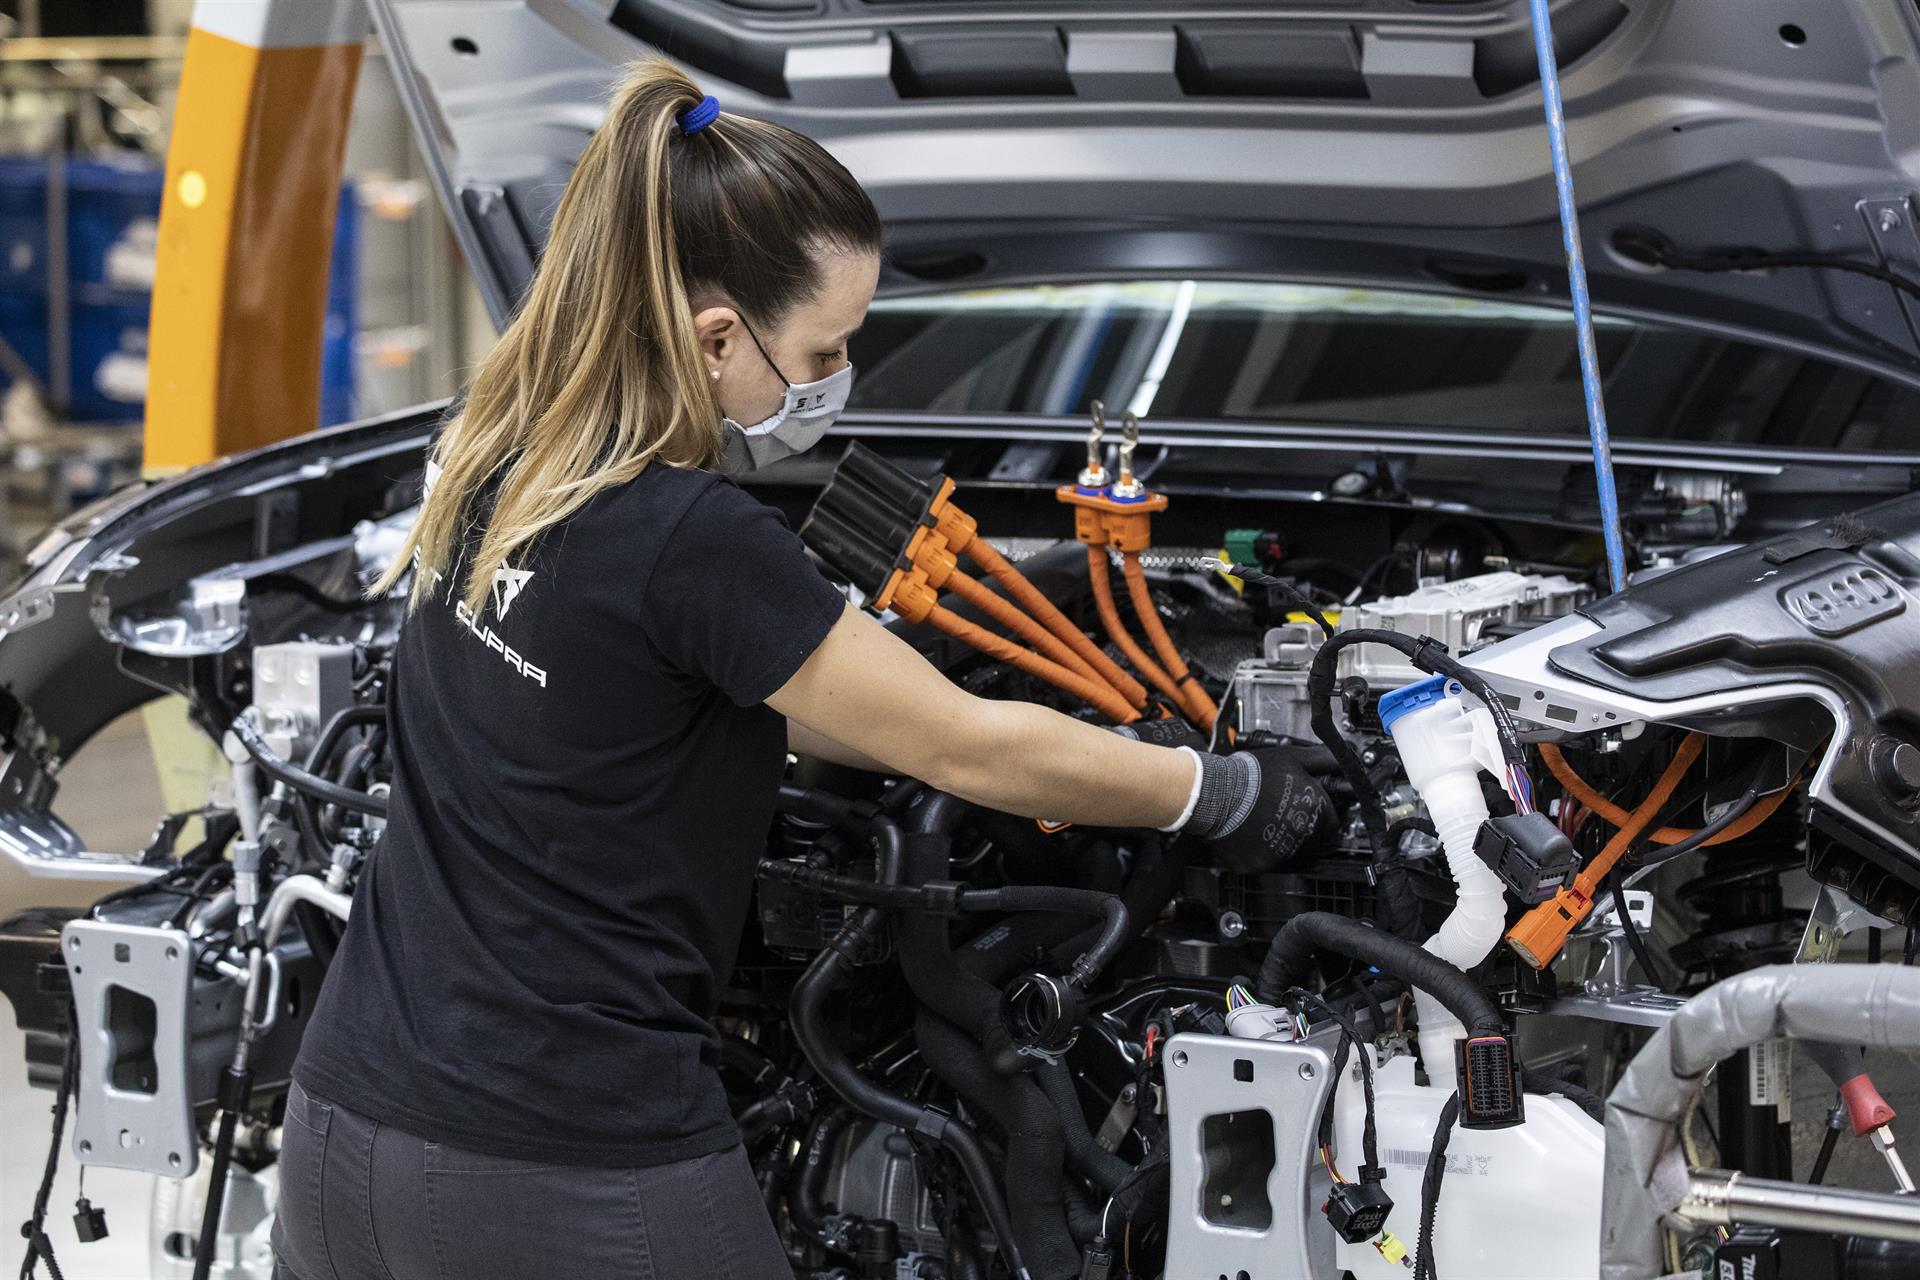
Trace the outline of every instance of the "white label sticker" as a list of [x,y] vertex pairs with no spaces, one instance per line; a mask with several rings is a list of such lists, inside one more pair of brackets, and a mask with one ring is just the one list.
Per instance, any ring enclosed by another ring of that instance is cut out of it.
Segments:
[[1783,1039],[1772,1039],[1755,1044],[1749,1051],[1749,1099],[1752,1106],[1775,1106],[1783,1123],[1790,1118],[1792,1088],[1790,1043]]

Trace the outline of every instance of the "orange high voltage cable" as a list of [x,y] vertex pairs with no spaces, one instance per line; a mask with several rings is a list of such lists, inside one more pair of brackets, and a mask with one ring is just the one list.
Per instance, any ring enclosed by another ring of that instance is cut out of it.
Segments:
[[989,656],[1004,661],[1083,700],[1117,724],[1127,724],[1139,720],[1141,715],[1108,685],[1082,675],[953,614],[938,603],[938,591],[929,581],[925,569],[916,564],[911,570],[897,571],[873,606],[879,610],[890,609],[909,624],[928,624]]
[[[1560,889],[1554,898],[1532,909],[1508,933],[1505,940],[1521,959],[1535,969],[1545,969],[1563,948],[1569,935],[1592,911],[1594,896],[1615,864],[1655,820],[1704,748],[1705,737],[1696,732],[1685,737],[1649,795],[1629,814],[1625,814],[1614,837],[1575,878],[1573,885]],[[1627,906],[1617,903],[1617,909],[1624,912]]]
[[1217,707],[1182,659],[1152,600],[1144,572],[1136,552],[1128,551],[1122,555],[1122,567],[1135,611],[1166,672],[1180,692],[1180,703],[1203,731],[1210,732],[1217,718]]
[[1061,666],[1095,683],[1107,684],[1083,658],[1057,636],[1009,601],[990,590],[966,573],[954,570],[943,585],[953,596],[979,609],[1012,635]]
[[928,613],[926,621],[936,629],[1028,674],[1047,681],[1080,698],[1118,724],[1133,723],[1141,718],[1140,712],[1131,707],[1110,686],[1090,680],[1006,639],[966,621],[937,604]]
[[1107,552],[1104,546],[1090,544],[1087,549],[1089,569],[1097,611],[1110,639],[1137,671],[1175,706],[1180,706],[1182,701],[1178,686],[1138,644],[1127,629],[1118,611],[1112,588]]
[[1136,709],[1145,709],[1147,698],[1146,689],[1096,645],[1015,567],[985,540],[976,536],[963,547],[956,547],[1004,587],[1012,597],[1072,649],[1102,678],[1111,685]]
[[[1596,816],[1617,827],[1623,826],[1630,816],[1626,811],[1608,801],[1577,775],[1554,744],[1542,744],[1539,749],[1542,760],[1567,792]],[[1747,835],[1773,815],[1792,791],[1790,785],[1762,799],[1722,831],[1702,842],[1701,847],[1712,847]],[[1669,846],[1694,836],[1697,831],[1671,827],[1662,827],[1643,838],[1653,843]]]

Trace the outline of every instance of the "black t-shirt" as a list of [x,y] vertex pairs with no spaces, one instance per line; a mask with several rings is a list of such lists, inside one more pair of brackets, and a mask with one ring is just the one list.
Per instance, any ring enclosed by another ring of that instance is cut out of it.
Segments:
[[763,702],[795,673],[839,618],[844,600],[817,572],[781,516],[713,473],[654,465],[632,482],[599,494],[496,577],[477,617],[460,600],[471,542],[401,629],[387,717],[395,771],[388,824],[358,885],[350,920],[293,1073],[311,1091],[426,1139],[515,1158],[590,1165],[653,1165],[727,1149],[739,1140],[715,1069],[714,992],[732,965],[784,763],[786,721]]

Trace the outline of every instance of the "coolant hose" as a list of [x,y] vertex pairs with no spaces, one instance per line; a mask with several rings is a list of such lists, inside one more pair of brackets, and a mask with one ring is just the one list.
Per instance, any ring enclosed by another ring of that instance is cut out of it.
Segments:
[[1182,704],[1179,687],[1136,642],[1119,614],[1112,588],[1107,552],[1103,546],[1089,545],[1087,549],[1089,571],[1097,612],[1110,640],[1145,678],[1177,708]]
[[[874,1119],[935,1139],[956,1158],[1015,1278],[1031,1280],[1022,1258],[1006,1201],[983,1146],[970,1127],[948,1115],[882,1089],[861,1075],[850,1059],[825,1031],[824,1005],[842,970],[872,941],[886,917],[882,909],[868,906],[851,919],[805,969],[789,997],[790,1022],[795,1041],[826,1083],[854,1109]],[[902,864],[902,834],[897,824],[879,818],[874,825],[881,844],[881,874],[883,881],[897,880]]]
[[1217,709],[1211,698],[1192,675],[1167,630],[1152,599],[1143,568],[1135,551],[1122,554],[1122,566],[1135,612],[1167,673],[1180,693],[1179,702],[1202,732],[1211,732],[1217,717]]
[[387,805],[385,800],[364,792],[352,790],[318,777],[292,764],[276,753],[247,718],[242,714],[231,723],[230,730],[263,771],[294,790],[311,796],[318,800],[372,816],[387,817]]
[[790,1179],[788,1209],[794,1223],[804,1234],[815,1239],[823,1238],[826,1227],[826,1212],[822,1200],[822,1193],[838,1139],[851,1122],[852,1114],[845,1107],[835,1107],[822,1114],[810,1128],[800,1160]]
[[[961,953],[961,964],[991,982],[1005,983],[1029,966],[1034,949],[1044,949],[1053,963],[1065,968],[1096,944],[1100,928],[1061,932],[1064,915],[1048,917],[1024,917],[1008,922],[1004,933],[996,931],[994,937],[977,939]],[[1180,887],[1185,868],[1184,860],[1151,844],[1136,852],[1132,870],[1119,896],[1129,922],[1121,947],[1131,943],[1159,918]],[[1036,927],[1022,928],[1031,919]]]
[[[1011,1073],[1026,1065],[1015,1050],[999,1015],[1000,989],[960,967],[953,958],[947,917],[921,912],[904,914],[895,924],[899,965],[916,999],[949,1022],[965,1029],[1000,1072]],[[905,837],[903,879],[914,885],[943,880],[950,874],[951,839],[944,832],[919,830]],[[945,808],[933,809],[938,827]]]
[[[1329,951],[1372,966],[1418,990],[1430,991],[1465,1027],[1469,1036],[1504,1035],[1504,1025],[1495,1006],[1462,970],[1412,942],[1330,912],[1308,912],[1290,918],[1275,935],[1255,985],[1261,1001],[1276,1004],[1308,975],[1318,953]],[[1428,1062],[1429,1073],[1445,1070],[1442,1063]],[[1453,1060],[1450,1051],[1444,1063]]]
[[1076,652],[1135,708],[1145,708],[1146,690],[1096,645],[1017,569],[983,538],[974,537],[966,545],[964,553],[997,582],[1038,621],[1052,631]]
[[1058,1114],[1034,1082],[1024,1077],[1007,1077],[992,1070],[969,1035],[924,1007],[917,1016],[916,1032],[924,1061],[971,1105],[991,1114],[1006,1134],[1005,1182],[1013,1232],[1035,1280],[1076,1280],[1083,1260],[1068,1228],[1065,1192],[1066,1142]]
[[1140,713],[1108,685],[1091,680],[1007,639],[963,619],[937,604],[929,611],[926,620],[929,625],[983,653],[1034,677],[1048,682],[1082,700],[1118,724],[1132,723],[1140,718]]

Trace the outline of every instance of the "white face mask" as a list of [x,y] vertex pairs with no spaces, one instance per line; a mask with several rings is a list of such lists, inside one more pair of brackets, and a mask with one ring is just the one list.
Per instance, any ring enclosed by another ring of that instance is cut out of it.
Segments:
[[737,474],[763,467],[810,450],[818,442],[847,404],[853,380],[853,369],[850,364],[815,382],[796,384],[787,381],[749,326],[747,330],[758,351],[786,388],[781,405],[772,415],[748,427],[723,416],[727,436],[724,469]]
[[734,472],[750,471],[804,452],[815,446],[847,404],[853,380],[853,367],[848,364],[822,380],[801,384],[787,384],[782,404],[771,416],[749,427],[723,417],[727,433],[726,469]]

